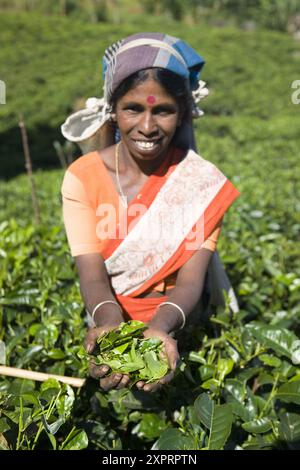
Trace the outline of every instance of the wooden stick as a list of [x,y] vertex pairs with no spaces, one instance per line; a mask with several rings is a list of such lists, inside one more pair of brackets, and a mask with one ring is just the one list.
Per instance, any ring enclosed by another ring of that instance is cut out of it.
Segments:
[[21,132],[23,149],[24,153],[25,161],[25,167],[27,171],[31,187],[32,202],[34,210],[35,221],[38,225],[40,222],[40,212],[37,198],[36,193],[35,185],[33,176],[31,160],[25,123],[22,114],[20,114],[19,119],[19,125]]
[[55,149],[61,165],[63,169],[66,169],[67,165],[65,156],[63,151],[60,142],[56,141],[54,141],[53,145]]
[[79,388],[83,386],[85,382],[85,379],[73,377],[56,375],[52,374],[38,372],[27,370],[11,367],[4,366],[0,366],[0,375],[20,378],[33,380],[38,381],[44,381],[48,379],[53,378],[59,381],[70,385]]

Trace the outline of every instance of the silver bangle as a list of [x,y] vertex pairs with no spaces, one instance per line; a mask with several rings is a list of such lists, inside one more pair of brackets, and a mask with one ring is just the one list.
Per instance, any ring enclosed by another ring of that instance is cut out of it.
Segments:
[[99,303],[95,306],[91,315],[92,320],[94,321],[94,316],[98,308],[103,305],[109,303],[117,305],[120,310],[121,314],[122,312],[122,310],[120,306],[117,302],[109,300],[105,300],[107,301],[103,301]]
[[157,307],[159,308],[164,305],[171,305],[177,308],[180,312],[182,316],[182,323],[179,329],[180,330],[184,328],[186,321],[186,316],[184,312],[180,306],[172,302],[167,301],[162,303]]

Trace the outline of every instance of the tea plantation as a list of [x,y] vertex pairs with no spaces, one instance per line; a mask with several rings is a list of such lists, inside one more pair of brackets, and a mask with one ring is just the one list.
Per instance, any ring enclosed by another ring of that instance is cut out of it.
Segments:
[[[59,125],[70,111],[76,99],[100,94],[100,55],[112,40],[142,29],[166,31],[191,43],[207,59],[202,78],[208,83],[211,93],[203,105],[205,116],[196,123],[198,149],[203,157],[215,163],[240,190],[241,195],[226,215],[218,248],[239,300],[240,312],[232,317],[227,308],[213,312],[211,319],[196,331],[186,331],[181,338],[182,362],[172,383],[154,394],[146,394],[133,388],[102,393],[94,379],[88,379],[82,388],[76,389],[53,380],[41,382],[0,377],[0,449],[244,449],[251,450],[300,449],[300,187],[299,182],[300,106],[291,102],[291,83],[300,78],[300,44],[285,34],[265,31],[247,32],[234,29],[183,27],[178,23],[158,24],[144,23],[134,26],[86,25],[66,19],[48,19],[33,15],[4,13],[2,17],[0,58],[8,91],[7,104],[0,108],[1,168],[5,177],[19,172],[23,164],[17,120],[17,111],[24,112],[36,171],[34,175],[41,212],[41,224],[34,224],[28,176],[22,174],[0,184],[0,362],[8,366],[55,374],[82,377],[87,377],[86,365],[77,354],[83,343],[86,327],[77,274],[67,244],[61,214],[60,188],[63,176],[63,169],[41,170],[46,166],[58,166],[52,140],[59,138]],[[11,42],[16,30],[17,40],[13,47]]]

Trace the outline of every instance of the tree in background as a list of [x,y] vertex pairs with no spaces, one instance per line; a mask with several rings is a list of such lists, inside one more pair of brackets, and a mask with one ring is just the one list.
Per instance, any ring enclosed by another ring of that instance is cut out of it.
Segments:
[[0,0],[0,9],[6,10],[23,11],[29,12],[34,11],[47,15],[56,14],[64,16],[74,16],[94,23],[107,20],[107,16],[108,4],[114,2],[109,2],[106,0],[54,0],[50,1],[46,0]]
[[238,24],[247,21],[255,21],[256,24],[267,28],[286,31],[291,18],[300,13],[300,0],[171,0],[54,0],[50,1],[46,0],[0,0],[0,9],[20,11],[35,11],[45,14],[56,14],[64,16],[72,16],[84,21],[88,21],[94,23],[111,20],[115,22],[125,21],[135,13],[142,14],[161,15],[166,14],[178,21],[190,21],[197,22],[203,20],[210,22],[217,19],[232,20]]
[[221,16],[235,18],[238,23],[250,20],[254,20],[258,24],[267,28],[286,31],[290,19],[293,15],[300,14],[300,4],[299,0],[207,0],[142,0],[141,4],[146,12],[155,14],[163,12],[168,12],[175,20],[184,20],[187,16],[191,17],[196,21],[202,18],[212,18],[216,15]]

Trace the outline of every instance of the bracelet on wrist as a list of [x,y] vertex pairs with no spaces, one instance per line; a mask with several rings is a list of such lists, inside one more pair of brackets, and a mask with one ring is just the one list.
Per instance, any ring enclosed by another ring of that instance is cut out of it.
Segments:
[[175,303],[167,301],[166,302],[162,302],[157,308],[157,311],[161,306],[166,305],[170,305],[176,308],[180,313],[182,317],[182,323],[179,329],[178,327],[178,330],[180,330],[184,328],[186,321],[186,316],[183,310],[180,306]]
[[94,317],[96,313],[101,306],[105,304],[115,304],[119,309],[121,314],[122,314],[122,310],[121,306],[115,301],[108,300],[104,301],[103,301],[97,304],[94,308],[91,315],[92,321],[95,322]]

